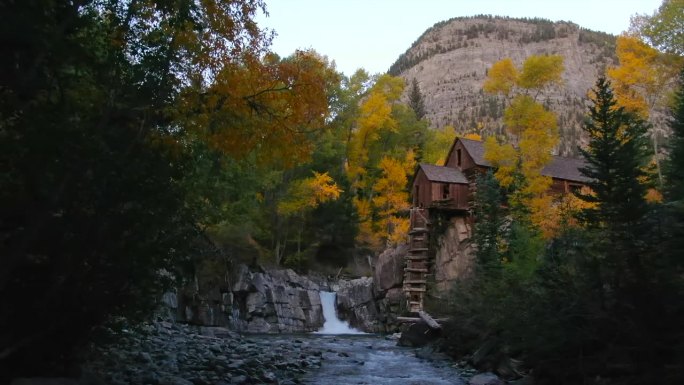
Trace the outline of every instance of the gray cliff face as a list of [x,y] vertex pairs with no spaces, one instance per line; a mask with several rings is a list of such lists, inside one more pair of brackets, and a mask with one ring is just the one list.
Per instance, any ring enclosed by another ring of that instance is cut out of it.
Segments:
[[319,329],[324,323],[319,293],[321,289],[318,284],[289,270],[251,271],[242,264],[233,275],[232,284],[214,288],[205,293],[196,292],[191,296],[166,293],[162,298],[163,305],[160,317],[172,320],[207,326],[226,326],[239,331],[265,333],[294,332],[311,332]]
[[530,55],[560,54],[564,59],[563,85],[544,90],[539,100],[557,114],[561,138],[558,153],[562,155],[572,155],[581,139],[581,123],[586,112],[585,101],[587,93],[605,67],[614,64],[615,36],[586,30],[573,23],[481,17],[471,18],[458,18],[439,23],[425,32],[397,61],[390,70],[391,75],[403,77],[409,83],[415,78],[418,82],[424,98],[426,116],[433,126],[440,127],[451,125],[459,132],[482,132],[489,135],[502,132],[504,101],[502,97],[482,93],[482,87],[489,69],[494,62],[510,57],[518,67]]
[[465,217],[459,216],[451,217],[449,224],[446,228],[443,234],[439,235],[435,255],[434,274],[436,290],[441,293],[445,293],[449,291],[455,282],[471,275],[474,264],[475,252],[475,246],[472,240],[472,228]]
[[317,330],[323,325],[324,321],[320,299],[320,286],[304,277],[297,275],[293,270],[276,270],[265,273],[252,273],[246,267],[242,267],[238,275],[238,280],[233,284],[232,292],[234,300],[233,309],[239,309],[239,317],[235,321],[238,330],[266,333],[279,332],[308,332]]

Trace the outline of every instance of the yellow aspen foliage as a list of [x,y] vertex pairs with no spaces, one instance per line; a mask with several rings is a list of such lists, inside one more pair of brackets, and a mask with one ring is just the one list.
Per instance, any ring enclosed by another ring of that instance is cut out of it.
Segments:
[[563,57],[559,55],[534,55],[527,58],[524,62],[517,81],[518,86],[525,89],[541,89],[549,85],[558,85],[562,84],[562,74],[564,70]]
[[489,68],[487,76],[483,86],[484,91],[490,93],[500,93],[507,96],[516,84],[518,79],[518,72],[513,62],[510,58],[505,58],[493,64],[491,68]]
[[658,82],[657,64],[659,55],[658,51],[644,43],[636,37],[622,35],[617,38],[616,45],[616,52],[620,65],[608,68],[606,72],[612,82],[614,91],[619,105],[630,111],[638,114],[643,118],[648,118],[651,103],[647,100],[661,91]]
[[511,143],[500,144],[494,137],[489,137],[485,140],[484,147],[484,158],[497,170],[494,175],[502,187],[507,188],[513,184],[514,180],[514,173],[516,169],[517,156],[517,152]]
[[387,75],[383,75],[375,83],[362,103],[359,109],[359,115],[355,123],[355,127],[348,145],[346,167],[346,172],[353,190],[361,189],[368,186],[364,178],[370,165],[368,165],[369,157],[369,149],[379,138],[383,131],[395,132],[398,124],[392,115],[392,105],[398,101],[404,86],[404,82],[401,78],[397,78]]
[[657,190],[653,188],[649,188],[646,193],[645,200],[649,203],[662,203],[663,199],[663,197],[662,193]]
[[283,215],[291,215],[301,213],[315,208],[322,203],[338,199],[342,191],[328,174],[327,172],[323,173],[313,172],[314,176],[294,182],[289,186],[287,197],[278,203],[278,212]]
[[463,135],[463,138],[472,140],[481,141],[482,139],[481,135],[476,133],[470,133]]
[[[669,92],[677,77],[678,71],[682,64],[682,58],[672,55],[664,54],[648,45],[635,36],[622,35],[617,38],[616,45],[616,55],[619,62],[618,66],[608,68],[606,72],[612,84],[618,105],[629,111],[637,114],[647,121],[654,110],[663,105],[667,104]],[[658,121],[652,121],[649,133],[654,154],[654,160],[660,184],[662,187],[662,174],[660,164],[661,153],[659,139],[667,135],[667,130],[663,123]]]
[[[524,91],[515,96],[504,112],[504,123],[510,139],[510,143],[500,143],[494,138],[488,138],[485,142],[485,159],[497,169],[494,176],[504,188],[514,187],[518,190],[509,196],[509,202],[513,205],[520,205],[529,209],[533,224],[540,225],[545,213],[549,210],[552,200],[546,193],[552,183],[552,179],[541,174],[542,169],[551,161],[553,149],[559,141],[556,116],[536,101],[528,92],[536,89],[538,94],[546,86],[562,84],[563,58],[557,55],[547,55],[545,56],[530,56],[524,62],[513,83]],[[488,92],[502,93],[508,95],[513,87],[507,89],[493,86],[498,80],[492,78],[491,70],[487,81],[493,81],[484,90]],[[497,76],[498,69],[513,66],[509,58],[494,64],[492,68],[498,68],[492,74]],[[515,186],[516,178],[524,178],[523,182]]]
[[408,181],[407,174],[412,173],[414,165],[413,155],[409,154],[407,158],[403,161],[394,159],[389,157],[383,157],[380,163],[380,168],[382,172],[382,176],[373,187],[375,194],[372,200],[372,204],[376,212],[377,217],[376,228],[377,230],[376,237],[384,240],[387,246],[390,246],[406,240],[408,235],[409,217],[400,217],[398,214],[409,209],[410,206],[408,201],[409,195],[406,188]]
[[452,126],[446,126],[440,129],[438,128],[427,131],[427,136],[422,155],[422,162],[433,164],[443,165],[446,159],[446,155],[454,142],[454,141],[457,136],[455,128]]
[[[575,214],[580,212],[584,209],[593,207],[596,204],[583,201],[573,194],[565,194],[556,198],[552,201],[547,201],[553,199],[548,195],[543,198],[548,202],[535,202],[545,210],[533,210],[532,215],[532,221],[537,224],[542,234],[545,239],[550,239],[558,235],[563,227],[578,227],[579,225]],[[581,194],[589,195],[592,191],[587,187],[582,187]]]

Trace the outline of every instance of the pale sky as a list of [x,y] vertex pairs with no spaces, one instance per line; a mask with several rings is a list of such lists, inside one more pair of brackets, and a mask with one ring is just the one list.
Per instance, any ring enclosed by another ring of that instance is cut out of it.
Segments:
[[371,74],[386,72],[400,54],[404,53],[423,32],[434,24],[454,17],[487,14],[498,16],[541,18],[557,21],[561,20],[573,22],[584,28],[601,31],[616,35],[628,29],[630,17],[636,13],[651,14],[660,6],[663,0],[266,0],[269,17],[260,16],[256,18],[260,27],[275,30],[277,34],[271,48],[281,56],[288,56],[298,49],[313,49],[335,61],[337,69],[350,76],[357,68],[363,68]]

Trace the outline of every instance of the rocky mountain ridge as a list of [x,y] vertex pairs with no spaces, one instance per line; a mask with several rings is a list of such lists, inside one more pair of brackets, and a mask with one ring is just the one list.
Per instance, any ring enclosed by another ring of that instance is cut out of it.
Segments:
[[517,19],[487,16],[478,16],[469,18],[455,18],[436,24],[425,32],[390,68],[389,73],[406,79],[408,85],[415,78],[418,82],[425,101],[426,117],[433,127],[454,126],[459,133],[477,132],[486,135],[503,133],[504,97],[483,93],[482,88],[489,67],[495,62],[509,57],[519,66],[528,56],[549,54],[560,55],[564,58],[563,86],[546,89],[537,99],[557,114],[561,140],[557,150],[559,155],[574,155],[581,138],[581,123],[586,112],[586,95],[606,66],[615,65],[615,36],[588,30],[569,22],[553,22],[541,19]]

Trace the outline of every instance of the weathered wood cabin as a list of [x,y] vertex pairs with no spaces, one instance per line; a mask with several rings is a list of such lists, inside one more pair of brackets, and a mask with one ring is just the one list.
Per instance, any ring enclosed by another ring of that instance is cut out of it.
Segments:
[[[478,173],[483,173],[492,168],[491,164],[484,159],[484,143],[476,140],[457,138],[449,151],[444,166],[420,164],[414,178],[412,187],[413,197],[413,206],[419,208],[428,208],[432,207],[446,209],[467,210],[472,185]],[[586,183],[586,178],[579,172],[579,168],[584,167],[584,162],[580,159],[566,157],[554,156],[552,160],[542,171],[542,175],[551,177],[553,182],[550,191],[554,193],[568,193],[573,190],[581,188]]]
[[[414,177],[412,188],[411,228],[409,234],[409,251],[405,259],[403,287],[407,300],[408,307],[411,312],[422,313],[427,288],[427,277],[435,272],[430,270],[435,268],[429,242],[430,210],[438,210],[448,212],[450,216],[467,217],[467,222],[471,224],[470,206],[477,174],[483,173],[492,168],[491,164],[484,159],[484,144],[480,141],[457,138],[450,149],[444,166],[420,164]],[[542,174],[551,177],[553,182],[549,192],[556,193],[567,193],[574,189],[581,188],[587,180],[578,170],[585,164],[581,159],[554,156],[551,162],[542,170]]]

